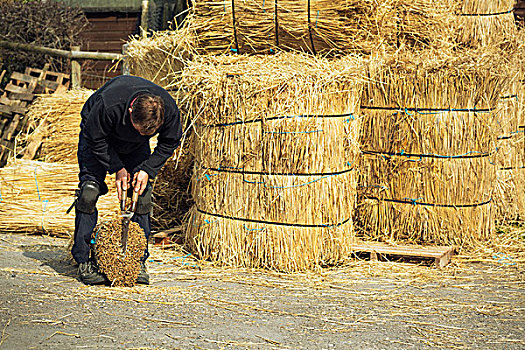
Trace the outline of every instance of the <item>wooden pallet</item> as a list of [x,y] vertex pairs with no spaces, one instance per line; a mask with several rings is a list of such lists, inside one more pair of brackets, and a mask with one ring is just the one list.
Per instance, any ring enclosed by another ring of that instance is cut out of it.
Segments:
[[52,72],[48,71],[48,67],[44,67],[44,69],[26,68],[25,73],[15,72],[12,73],[2,95],[0,95],[0,167],[5,165],[9,157],[13,152],[16,137],[24,128],[27,122],[26,111],[28,106],[34,99],[37,93],[53,93],[67,91],[70,82],[69,75],[61,73]]
[[413,257],[434,259],[436,267],[444,267],[449,263],[454,252],[454,247],[438,246],[401,245],[392,246],[390,245],[374,242],[359,242],[352,245],[352,250],[354,253],[361,252],[369,252],[371,260],[377,260],[380,255],[387,256],[396,256]]

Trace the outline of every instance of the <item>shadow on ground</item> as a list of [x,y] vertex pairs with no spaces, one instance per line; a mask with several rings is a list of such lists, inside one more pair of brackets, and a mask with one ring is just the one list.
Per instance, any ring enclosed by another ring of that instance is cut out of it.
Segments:
[[48,266],[58,273],[65,276],[76,278],[77,276],[77,267],[73,265],[73,260],[70,254],[68,247],[57,245],[38,244],[36,245],[24,245],[21,247],[23,251],[23,256],[40,261],[42,266]]

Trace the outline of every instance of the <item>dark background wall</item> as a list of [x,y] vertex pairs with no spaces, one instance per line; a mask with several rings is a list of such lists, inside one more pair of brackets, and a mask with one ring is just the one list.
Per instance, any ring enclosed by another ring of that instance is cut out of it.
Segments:
[[[122,53],[122,45],[129,39],[130,35],[140,34],[142,4],[142,0],[56,0],[72,7],[80,7],[85,13],[91,25],[81,34],[82,44],[80,50],[118,53]],[[182,15],[175,19],[176,14],[183,13],[187,7],[187,0],[149,0],[148,14],[148,30],[164,30],[169,28],[171,22],[181,23]],[[96,89],[109,79],[120,74],[122,70],[121,64],[107,61],[84,61],[82,65],[82,85],[87,88]]]

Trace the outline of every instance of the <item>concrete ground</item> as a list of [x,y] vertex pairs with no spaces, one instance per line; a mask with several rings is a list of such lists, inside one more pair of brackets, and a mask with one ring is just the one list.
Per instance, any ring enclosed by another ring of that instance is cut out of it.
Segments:
[[227,269],[196,261],[179,250],[153,249],[148,265],[151,275],[152,285],[121,288],[98,286],[85,286],[76,279],[76,269],[69,257],[67,240],[42,236],[28,236],[1,234],[0,242],[0,349],[525,349],[525,272],[523,261],[504,252],[476,257],[455,257],[447,267],[439,269],[422,262],[350,260],[345,266],[306,274],[283,274],[265,271]]

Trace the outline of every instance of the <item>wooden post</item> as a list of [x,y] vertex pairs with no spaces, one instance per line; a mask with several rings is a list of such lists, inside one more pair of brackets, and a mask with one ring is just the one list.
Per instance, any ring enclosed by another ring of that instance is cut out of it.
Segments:
[[[72,88],[80,88],[81,86],[81,66],[77,59],[71,59],[71,82]],[[80,46],[72,46],[71,49],[73,51],[80,51]]]
[[125,75],[130,75],[129,63],[129,59],[127,56],[127,50],[129,45],[128,43],[124,43],[122,47],[122,53],[123,57],[122,62],[122,74]]
[[142,36],[145,37],[147,36],[148,28],[148,19],[149,1],[147,0],[142,0],[141,18]]

